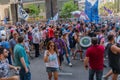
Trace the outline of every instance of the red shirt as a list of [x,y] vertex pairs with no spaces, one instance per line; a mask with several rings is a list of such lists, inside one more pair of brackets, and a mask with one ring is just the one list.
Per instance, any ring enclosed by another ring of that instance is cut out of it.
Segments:
[[103,61],[104,57],[104,47],[99,45],[94,45],[96,46],[91,46],[91,47],[87,49],[86,53],[86,57],[89,57],[89,65],[91,69],[96,70],[103,70],[104,60]]
[[54,32],[52,28],[49,28],[48,31],[48,36],[49,38],[53,38],[54,36]]

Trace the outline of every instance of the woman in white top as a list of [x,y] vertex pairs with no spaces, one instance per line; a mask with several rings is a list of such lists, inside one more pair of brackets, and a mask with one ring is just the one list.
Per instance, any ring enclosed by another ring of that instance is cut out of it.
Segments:
[[54,75],[54,80],[58,80],[58,74],[59,64],[58,60],[59,62],[58,57],[58,52],[56,48],[57,48],[54,43],[53,41],[49,41],[47,47],[47,51],[46,49],[44,57],[44,61],[46,64],[46,72],[47,70],[49,80],[53,79],[52,78],[52,72]]

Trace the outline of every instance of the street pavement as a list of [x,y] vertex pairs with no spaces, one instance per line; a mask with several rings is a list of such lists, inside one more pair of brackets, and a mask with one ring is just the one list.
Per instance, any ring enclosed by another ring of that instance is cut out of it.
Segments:
[[[85,70],[83,66],[83,62],[79,60],[72,60],[72,62],[73,66],[71,67],[68,66],[66,60],[67,59],[64,59],[63,66],[63,68],[61,72],[58,73],[60,73],[59,76],[59,80],[88,80],[88,70]],[[47,74],[46,71],[45,64],[43,60],[43,53],[40,57],[32,59],[30,59],[31,64],[31,68],[32,80],[48,80]],[[109,68],[105,68],[104,70],[104,74],[108,72],[109,70]]]

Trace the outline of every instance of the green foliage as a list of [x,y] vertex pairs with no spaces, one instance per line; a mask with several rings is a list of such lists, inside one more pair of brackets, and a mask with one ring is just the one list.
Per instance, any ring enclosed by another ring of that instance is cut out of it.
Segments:
[[34,4],[30,4],[28,7],[30,11],[30,14],[33,15],[38,15],[40,12],[39,8]]
[[104,6],[109,9],[113,11],[114,13],[116,11],[115,4],[112,2],[108,2],[104,4],[101,4],[99,8],[100,15],[108,15],[108,12],[104,10]]
[[75,5],[73,0],[72,0],[69,1],[65,3],[64,4],[62,7],[62,8],[60,16],[62,18],[70,18],[71,16],[71,12],[77,10],[78,10],[78,6],[76,4]]

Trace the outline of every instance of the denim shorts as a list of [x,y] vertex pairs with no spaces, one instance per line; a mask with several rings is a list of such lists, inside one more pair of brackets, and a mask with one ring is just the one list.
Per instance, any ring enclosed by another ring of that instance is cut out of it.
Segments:
[[113,73],[116,74],[120,74],[120,69],[116,69],[118,68],[114,69],[116,68],[112,68]]
[[31,80],[31,73],[29,67],[28,70],[29,70],[28,73],[26,73],[24,68],[21,68],[20,73],[20,80]]
[[47,73],[52,72],[57,72],[58,70],[58,68],[48,67],[46,67],[46,72],[49,72]]

